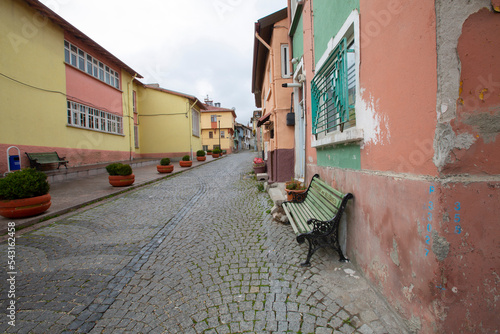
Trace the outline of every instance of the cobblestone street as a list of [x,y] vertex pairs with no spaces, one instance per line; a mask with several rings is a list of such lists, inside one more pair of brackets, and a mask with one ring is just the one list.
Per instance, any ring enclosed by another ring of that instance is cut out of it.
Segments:
[[[273,221],[269,213],[273,204],[267,193],[258,191],[257,182],[251,175],[254,152],[244,151],[181,173],[59,218],[54,223],[16,238],[16,327],[9,326],[6,311],[10,301],[8,297],[7,270],[2,270],[2,318],[0,332],[13,333],[266,333],[406,333],[399,321],[375,293],[351,263],[339,263],[337,254],[330,250],[320,251],[313,256],[311,268],[299,267],[307,252],[306,246],[297,244],[291,227]],[[7,242],[0,244],[3,263],[7,262]]]

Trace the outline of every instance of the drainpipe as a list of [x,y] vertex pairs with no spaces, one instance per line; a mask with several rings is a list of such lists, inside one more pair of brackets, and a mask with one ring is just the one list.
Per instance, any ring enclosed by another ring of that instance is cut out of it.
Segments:
[[[133,160],[132,155],[133,146],[132,139],[132,132],[130,122],[132,121],[133,123],[133,106],[130,102],[130,91],[131,91],[130,87],[132,86],[133,80],[137,77],[137,73],[136,72],[129,83],[128,82],[127,88],[128,102],[129,100],[128,107],[128,113],[129,121],[128,119],[129,137],[129,160],[131,161]],[[132,104],[133,104],[133,100],[132,100]],[[133,95],[132,98],[133,99]]]

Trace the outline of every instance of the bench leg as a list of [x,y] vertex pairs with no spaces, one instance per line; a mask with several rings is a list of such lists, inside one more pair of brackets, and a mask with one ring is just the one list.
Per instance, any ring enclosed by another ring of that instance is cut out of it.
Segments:
[[305,262],[301,263],[302,268],[303,267],[310,267],[311,265],[310,260],[312,256],[321,246],[317,239],[313,238],[306,237],[302,235],[302,236],[297,237],[297,241],[302,244],[306,239],[308,242],[308,252],[307,257]]

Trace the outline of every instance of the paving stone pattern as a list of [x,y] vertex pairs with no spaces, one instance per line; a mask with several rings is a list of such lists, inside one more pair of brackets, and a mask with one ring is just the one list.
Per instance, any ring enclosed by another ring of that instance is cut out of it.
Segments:
[[[273,221],[268,213],[272,206],[269,196],[257,189],[258,182],[249,176],[254,152],[241,152],[182,173],[119,197],[17,238],[16,327],[8,326],[5,313],[0,324],[0,332],[13,333],[257,333],[406,333],[398,319],[373,292],[362,277],[356,274],[352,265],[339,263],[337,254],[330,250],[320,251],[312,257],[312,267],[304,269],[299,264],[305,259],[306,246],[297,244],[290,226]],[[7,306],[6,270],[1,273],[2,284],[1,299],[4,314]],[[6,260],[7,245],[3,243],[0,248]]]

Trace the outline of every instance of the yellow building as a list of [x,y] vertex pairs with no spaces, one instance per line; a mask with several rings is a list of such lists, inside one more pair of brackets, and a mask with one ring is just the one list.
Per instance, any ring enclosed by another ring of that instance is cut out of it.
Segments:
[[218,147],[224,150],[228,153],[232,152],[234,148],[234,130],[236,114],[234,109],[221,108],[219,103],[214,103],[207,98],[204,105],[206,109],[201,111],[201,129],[203,150],[208,151]]
[[193,152],[202,149],[202,143],[200,126],[201,122],[200,111],[206,108],[196,97],[173,91],[161,88],[157,85],[143,85],[137,82],[137,98],[140,102],[136,117],[138,121],[139,142],[136,148],[136,152],[142,157],[156,157],[160,158],[165,157],[181,157],[185,155],[190,155],[193,159]]
[[[148,157],[179,157],[201,149],[200,112],[204,105],[195,97],[151,86],[146,86],[138,81],[142,76],[40,2],[35,0],[5,0],[0,2],[0,153],[0,175],[9,170],[9,159],[5,153],[12,145],[18,148],[21,167],[30,166],[25,153],[46,152],[55,151],[69,161],[69,167]],[[18,151],[12,148],[8,155],[18,155]]]

